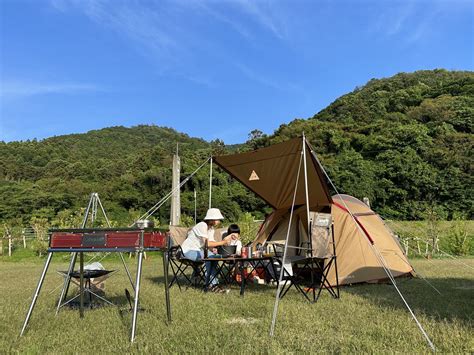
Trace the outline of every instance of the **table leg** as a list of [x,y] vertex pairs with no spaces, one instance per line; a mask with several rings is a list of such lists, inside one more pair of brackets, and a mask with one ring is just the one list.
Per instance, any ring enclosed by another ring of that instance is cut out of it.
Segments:
[[244,274],[244,267],[245,263],[243,261],[239,261],[239,268],[241,276],[241,281],[240,296],[244,296],[245,286],[246,282],[246,278]]

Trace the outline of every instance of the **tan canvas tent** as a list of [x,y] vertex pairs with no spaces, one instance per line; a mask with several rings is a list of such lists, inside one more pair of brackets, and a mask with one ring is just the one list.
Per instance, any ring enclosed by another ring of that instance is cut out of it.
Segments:
[[[266,219],[253,244],[275,241],[284,242],[288,235],[288,246],[297,247],[310,240],[308,236],[308,219],[313,220],[319,212],[331,213],[334,224],[334,235],[337,259],[337,266],[340,284],[348,284],[362,282],[372,282],[387,279],[387,275],[369,243],[373,243],[382,256],[388,268],[395,277],[413,273],[413,269],[409,263],[400,246],[397,239],[383,222],[381,218],[366,205],[355,198],[347,195],[338,195],[331,198],[322,170],[310,145],[304,139],[296,138],[288,141],[250,152],[215,157],[216,163],[273,207],[274,211]],[[306,194],[305,180],[301,175],[300,158],[303,154],[303,145],[305,150],[307,177],[307,201]],[[336,269],[332,267],[329,274],[331,284],[336,284]],[[290,248],[287,255],[294,255],[299,249]],[[294,210],[290,227],[289,222],[292,205]],[[314,235],[311,239],[314,250],[315,246]]]
[[[369,243],[373,242],[382,255],[384,260],[394,277],[414,274],[413,269],[403,251],[396,237],[385,224],[382,219],[365,204],[359,200],[349,195],[337,195],[332,197],[331,215],[334,223],[334,236],[336,248],[338,274],[340,285],[364,282],[375,282],[387,279],[387,275],[371,247]],[[290,211],[286,209],[276,210],[266,218],[253,244],[269,242],[284,242],[287,234]],[[304,206],[295,210],[289,236],[289,245],[300,245],[309,238],[305,228],[306,222],[306,212]],[[336,278],[335,267],[329,271],[328,279],[332,285],[336,285]],[[290,255],[297,253],[297,249],[289,249]],[[309,217],[313,219],[316,213],[312,212]],[[352,212],[355,220],[351,217],[348,209]]]
[[[358,200],[350,196],[336,196],[332,200],[325,178],[336,189],[320,164],[312,148],[303,135],[302,137],[247,153],[216,157],[216,163],[274,208],[274,212],[267,218],[258,235],[257,242],[272,239],[285,240],[285,246],[282,261],[284,265],[288,252],[309,252],[300,248],[302,242],[309,241],[312,255],[320,258],[327,252],[330,283],[339,285],[338,279],[342,284],[389,279],[420,329],[432,350],[436,349],[398,288],[393,277],[412,274],[413,269],[403,253],[397,240],[384,224],[380,217]],[[279,283],[275,297],[270,335],[274,335],[278,306],[282,288],[282,273],[280,273]],[[320,235],[329,235],[327,227],[333,220],[334,238],[326,237],[326,243],[315,243]],[[319,233],[315,233],[315,226],[320,227]],[[338,292],[331,295],[336,298],[340,297]],[[324,245],[323,252],[316,250]],[[287,249],[291,245],[296,249]],[[331,248],[328,241],[333,242]],[[338,263],[330,263],[335,259]],[[335,275],[339,270],[339,278]]]

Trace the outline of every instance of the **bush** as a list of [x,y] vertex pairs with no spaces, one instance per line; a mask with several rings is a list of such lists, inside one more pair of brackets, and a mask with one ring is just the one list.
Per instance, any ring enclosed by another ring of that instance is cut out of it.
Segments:
[[240,215],[239,219],[237,223],[239,225],[241,232],[241,237],[242,245],[246,245],[254,240],[260,227],[260,223],[254,221],[254,216],[250,213],[247,212]]
[[474,237],[469,234],[466,223],[465,221],[456,220],[450,231],[445,238],[440,241],[441,246],[441,250],[442,250],[455,255],[468,255],[474,253]]
[[31,243],[31,247],[35,254],[41,257],[41,256],[46,254],[48,249],[48,242],[45,240],[36,239]]

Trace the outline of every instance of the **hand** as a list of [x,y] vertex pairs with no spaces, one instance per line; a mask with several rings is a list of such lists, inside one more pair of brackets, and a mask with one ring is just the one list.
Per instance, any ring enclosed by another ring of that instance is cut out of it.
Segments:
[[228,245],[230,244],[232,240],[232,236],[230,235],[228,236],[226,236],[223,241],[224,241],[224,245]]

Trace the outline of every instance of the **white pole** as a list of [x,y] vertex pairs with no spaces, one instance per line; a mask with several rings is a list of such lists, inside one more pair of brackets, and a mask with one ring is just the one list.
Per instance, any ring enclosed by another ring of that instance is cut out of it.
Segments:
[[211,156],[210,162],[210,166],[209,189],[209,209],[211,208],[212,194],[212,174],[213,160]]
[[12,237],[10,233],[9,235],[9,257],[11,257],[12,251]]
[[309,243],[310,249],[311,251],[311,255],[313,255],[312,246],[312,241],[310,227],[310,218],[309,201],[308,182],[307,171],[306,150],[306,141],[305,136],[303,131],[303,138],[302,136],[303,144],[303,161],[304,171],[305,193],[306,202],[307,222],[307,228]]
[[171,198],[170,221],[170,225],[176,226],[180,224],[180,214],[181,210],[180,199],[180,189],[176,187],[180,186],[180,158],[178,154],[178,147],[175,155],[173,155],[172,170],[172,187],[173,193]]
[[196,225],[197,222],[197,196],[196,189],[194,189],[194,221]]

